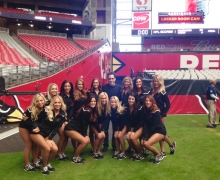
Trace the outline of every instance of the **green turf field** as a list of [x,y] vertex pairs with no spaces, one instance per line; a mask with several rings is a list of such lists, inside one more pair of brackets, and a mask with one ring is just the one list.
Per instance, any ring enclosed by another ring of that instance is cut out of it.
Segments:
[[[215,129],[210,129],[206,128],[207,120],[207,116],[203,115],[179,115],[177,116],[168,116],[166,124],[168,135],[172,141],[176,141],[177,143],[176,151],[174,155],[170,155],[168,145],[166,144],[167,157],[162,160],[160,164],[154,164],[149,162],[150,156],[139,162],[132,161],[128,158],[120,161],[116,159],[111,158],[113,152],[110,148],[104,155],[105,155],[104,159],[98,160],[93,159],[90,154],[91,146],[88,146],[84,153],[84,157],[86,160],[85,164],[74,164],[69,161],[61,162],[54,160],[51,163],[56,170],[55,172],[51,172],[49,176],[42,175],[40,171],[32,172],[25,172],[23,169],[24,163],[23,156],[23,152],[9,153],[0,154],[0,180],[13,180],[19,179],[23,180],[30,179],[50,179],[54,180],[56,179],[69,180],[73,179],[84,180],[135,180],[143,179],[158,180],[156,179],[165,180],[198,180],[213,180],[220,179],[220,125]],[[72,157],[72,147],[68,147],[66,150],[66,154],[70,157]]]

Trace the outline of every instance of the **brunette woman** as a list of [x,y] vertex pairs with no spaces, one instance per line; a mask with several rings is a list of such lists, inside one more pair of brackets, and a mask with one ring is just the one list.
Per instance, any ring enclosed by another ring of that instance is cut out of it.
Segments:
[[[118,97],[114,96],[113,95],[110,99],[111,111],[111,117],[110,117],[112,121],[113,131],[114,136],[115,140],[116,150],[114,153],[113,158],[118,158],[116,159],[122,160],[127,157],[125,153],[125,143],[124,136],[127,130],[125,119],[125,109],[121,104],[119,101]],[[120,145],[122,150],[120,154]]]
[[143,135],[142,146],[143,146],[149,150],[154,154],[154,157],[150,160],[154,163],[157,164],[161,163],[160,162],[163,158],[160,152],[154,145],[162,140],[163,140],[166,135],[166,129],[160,117],[160,112],[159,108],[158,108],[155,100],[152,95],[146,95],[144,99],[144,105],[140,111],[140,117],[143,123],[144,127],[143,131]]
[[[137,101],[140,105],[144,105],[144,99],[145,95],[149,94],[151,92],[145,88],[143,82],[142,78],[141,77],[137,77],[134,79],[134,83],[133,92],[135,93],[137,100]],[[142,149],[142,152],[144,156],[149,156],[150,154],[148,153],[150,153],[146,148],[146,151],[143,147]]]
[[91,95],[89,94],[94,94],[94,96],[95,94],[97,101],[100,94],[101,92],[102,94],[102,88],[100,87],[102,87],[99,79],[98,78],[94,78],[91,83],[90,89],[87,91],[87,96]]
[[140,144],[138,141],[139,138],[141,138],[143,131],[142,122],[140,121],[139,114],[139,109],[142,107],[137,102],[135,94],[132,92],[130,92],[128,98],[128,104],[126,105],[127,109],[125,115],[127,123],[127,133],[126,138],[130,146],[135,152],[131,157],[132,160],[139,161],[144,159],[144,158],[142,154]]
[[79,109],[79,110],[76,114],[73,120],[68,123],[65,127],[65,134],[73,140],[79,142],[79,143],[75,150],[72,160],[73,163],[77,163],[79,164],[84,163],[84,161],[80,156],[80,155],[90,142],[90,140],[88,136],[87,135],[87,131],[89,123],[90,122],[95,122],[97,119],[96,103],[96,99],[94,95],[92,95],[87,98],[86,105],[85,105]]
[[68,80],[64,80],[61,85],[60,90],[60,95],[63,99],[66,106],[67,112],[67,119],[62,126],[62,128],[60,128],[58,132],[60,139],[59,139],[57,144],[58,146],[58,153],[56,159],[62,161],[70,159],[65,155],[65,153],[64,152],[68,142],[68,137],[65,135],[64,130],[65,125],[68,123],[67,121],[70,121],[73,113],[74,96],[73,91],[74,93],[74,88],[72,82]]
[[[164,82],[163,78],[159,75],[155,75],[153,79],[151,85],[152,89],[151,93],[153,96],[156,102],[158,107],[160,110],[160,114],[162,122],[165,124],[167,113],[170,108],[170,102],[167,94],[165,90]],[[162,156],[163,154],[163,158],[167,156],[166,155],[164,146],[164,142],[165,140],[168,144],[170,148],[170,154],[174,154],[175,150],[176,142],[171,142],[167,135],[166,137],[165,135],[164,141],[163,139],[160,143],[161,151]]]
[[133,91],[133,84],[132,79],[128,76],[127,76],[123,79],[122,84],[122,89],[120,93],[119,98],[121,102],[122,105],[124,105],[128,103],[128,96],[131,91]]
[[97,104],[97,109],[98,115],[97,124],[92,123],[90,129],[95,135],[95,140],[93,144],[93,153],[92,157],[96,159],[99,159],[104,157],[100,150],[102,145],[104,141],[105,136],[104,129],[105,123],[108,122],[107,118],[108,120],[111,111],[110,106],[109,99],[107,93],[103,92],[99,95],[99,96]]
[[[97,101],[100,94],[101,93],[102,93],[101,83],[100,82],[98,78],[94,78],[91,83],[90,89],[87,91],[87,96],[89,96],[91,94],[95,95],[96,99]],[[90,124],[89,127],[89,134],[90,142],[93,148],[94,142],[94,136],[93,129],[92,131]],[[92,150],[93,152],[93,149]]]
[[144,100],[143,100],[145,95],[149,94],[149,90],[147,90],[144,86],[143,81],[141,77],[136,77],[134,80],[134,84],[133,91],[135,94],[137,98],[137,102],[141,104],[139,105],[143,105],[144,104]]

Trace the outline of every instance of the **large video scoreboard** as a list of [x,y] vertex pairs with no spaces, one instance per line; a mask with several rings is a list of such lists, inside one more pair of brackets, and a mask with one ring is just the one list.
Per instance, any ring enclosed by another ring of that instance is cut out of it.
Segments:
[[143,12],[132,12],[132,35],[149,36],[153,35],[154,36],[170,35],[174,36],[193,35],[220,35],[220,19],[219,21],[220,13],[219,9],[220,5],[220,0],[152,0],[152,10]]

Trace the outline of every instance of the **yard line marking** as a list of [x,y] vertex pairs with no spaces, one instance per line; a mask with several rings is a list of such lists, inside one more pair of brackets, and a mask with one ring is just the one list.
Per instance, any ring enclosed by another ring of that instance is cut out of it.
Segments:
[[195,120],[192,120],[192,122],[197,123],[199,123]]
[[207,130],[214,132],[216,131],[213,129],[207,128]]
[[19,132],[18,127],[15,128],[2,133],[0,133],[0,140],[4,139],[15,134]]

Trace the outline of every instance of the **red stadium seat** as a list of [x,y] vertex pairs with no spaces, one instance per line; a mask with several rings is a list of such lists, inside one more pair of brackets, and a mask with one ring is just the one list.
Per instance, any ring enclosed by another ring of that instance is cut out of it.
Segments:
[[2,41],[0,41],[0,64],[13,65],[25,66],[29,65],[31,66],[35,66],[37,65],[33,63],[29,58],[25,58],[20,55],[17,51],[16,49],[11,48],[7,45],[8,44]]
[[86,49],[88,49],[95,46],[101,42],[101,40],[91,40],[79,39],[75,39],[74,37],[74,42],[81,46],[82,47]]
[[47,58],[50,61],[57,61],[63,58],[68,58],[69,56],[73,56],[82,51],[83,50],[80,50],[76,47],[69,41],[65,38],[55,37],[39,36],[29,35],[19,34],[18,37],[26,44],[34,49],[34,51],[35,51],[42,56]]

